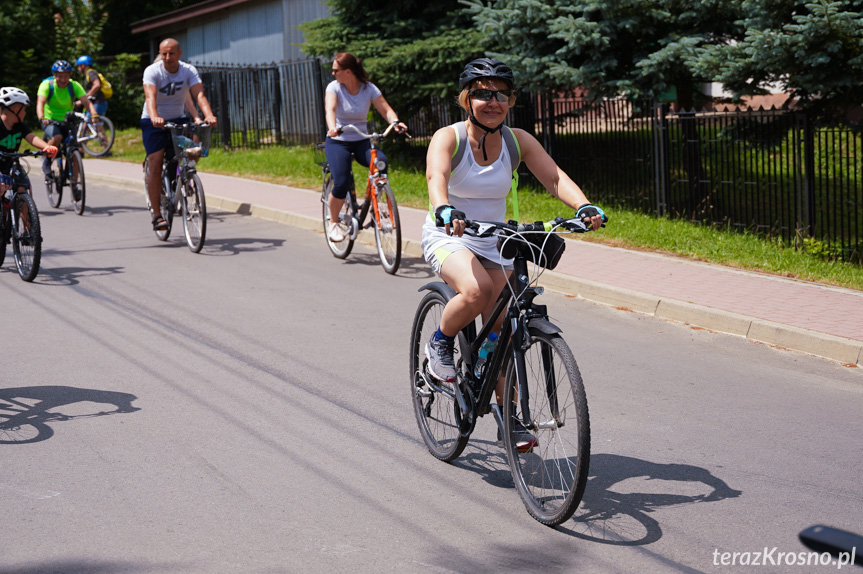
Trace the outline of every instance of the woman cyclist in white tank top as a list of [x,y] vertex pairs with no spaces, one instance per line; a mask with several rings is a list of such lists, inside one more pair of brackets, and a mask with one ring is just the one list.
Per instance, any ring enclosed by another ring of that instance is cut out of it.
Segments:
[[[506,197],[511,187],[512,168],[501,132],[507,113],[517,94],[512,70],[500,61],[481,57],[467,65],[459,80],[459,105],[468,112],[466,150],[462,160],[452,173],[452,158],[457,148],[456,131],[450,126],[438,130],[433,137],[427,153],[427,178],[431,211],[423,228],[422,246],[425,258],[446,283],[457,292],[444,309],[439,329],[425,347],[432,376],[445,381],[455,381],[455,367],[453,359],[453,340],[459,331],[481,314],[485,316],[492,311],[496,298],[509,278],[508,261],[500,259],[495,238],[479,239],[465,234],[464,218],[501,221],[505,219]],[[595,230],[602,225],[603,210],[590,204],[582,190],[562,171],[534,137],[520,129],[513,129],[522,160],[542,185],[554,196],[573,209]],[[502,403],[502,380],[497,388],[497,402]]]

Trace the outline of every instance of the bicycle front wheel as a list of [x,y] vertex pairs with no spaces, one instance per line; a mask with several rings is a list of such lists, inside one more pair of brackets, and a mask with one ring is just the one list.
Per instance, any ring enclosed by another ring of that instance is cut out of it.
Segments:
[[[446,301],[440,293],[429,291],[422,300],[416,312],[411,333],[409,355],[410,385],[415,415],[422,438],[432,455],[443,461],[452,461],[462,453],[468,442],[469,436],[463,436],[460,430],[462,414],[457,401],[454,388],[456,383],[446,383],[433,378],[427,370],[428,359],[426,353],[426,345],[439,326],[441,317]],[[460,333],[456,340],[456,351],[468,348],[464,336]]]
[[[11,222],[11,218],[6,210],[0,208],[0,266],[2,266],[5,260],[7,245],[10,238]],[[0,201],[5,201],[5,196],[0,196]]]
[[41,244],[42,240],[39,217],[36,205],[29,193],[18,193],[13,198],[14,205],[13,209],[14,217],[12,224],[12,240],[14,257],[19,275],[24,281],[31,282],[38,273],[41,256]]
[[98,127],[88,122],[82,130],[84,138],[80,143],[87,154],[96,157],[100,157],[106,155],[110,150],[114,142],[115,136],[115,129],[112,121],[108,117],[100,116],[101,123]]
[[375,234],[378,253],[383,267],[388,274],[395,274],[399,267],[401,255],[401,235],[400,222],[397,205],[393,192],[387,182],[377,190],[376,202],[379,212],[374,216],[375,224]]
[[517,421],[522,420],[520,409],[523,399],[519,394],[514,361],[508,363],[504,396],[504,445],[516,487],[530,515],[540,522],[550,526],[560,525],[571,517],[579,505],[587,482],[590,444],[587,402],[580,373],[573,354],[560,335],[531,330],[529,347],[524,352],[527,400],[530,419],[525,425],[538,441],[528,452],[519,452],[517,435],[514,431]]
[[62,198],[62,186],[61,159],[59,153],[51,162],[51,175],[45,175],[45,184],[50,207],[59,208]]
[[331,173],[327,173],[324,178],[323,182],[322,205],[322,214],[324,234],[328,246],[333,255],[337,258],[344,259],[350,254],[354,243],[353,224],[355,220],[355,214],[353,208],[353,203],[351,197],[347,197],[340,212],[334,219],[345,237],[346,238],[339,242],[333,241],[330,237],[330,227],[331,215],[329,211],[329,200],[334,184]]
[[192,174],[187,180],[182,190],[182,211],[185,235],[188,247],[193,253],[199,253],[204,245],[206,233],[206,223],[207,215],[203,187],[200,180],[196,174]]
[[82,154],[76,150],[69,155],[67,166],[68,174],[68,179],[71,191],[75,214],[82,215],[84,211],[86,196],[85,178]]

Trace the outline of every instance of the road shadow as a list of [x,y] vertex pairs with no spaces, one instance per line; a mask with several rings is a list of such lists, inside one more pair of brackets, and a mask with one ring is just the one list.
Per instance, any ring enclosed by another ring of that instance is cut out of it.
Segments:
[[[588,481],[580,506],[573,518],[556,529],[561,532],[580,539],[614,546],[637,546],[650,544],[662,538],[661,524],[650,515],[655,510],[698,503],[715,502],[740,496],[743,492],[733,489],[706,469],[693,465],[670,463],[656,463],[632,457],[610,454],[591,455]],[[451,466],[477,473],[486,483],[499,488],[515,489],[513,478],[504,452],[495,441],[472,439],[465,451]]]
[[271,251],[281,247],[285,241],[284,239],[267,239],[257,238],[240,237],[236,238],[214,239],[207,238],[200,254],[214,256],[229,256],[238,255],[243,253]]
[[189,566],[177,563],[156,563],[138,564],[131,562],[69,559],[30,563],[25,566],[0,566],[0,574],[136,574],[141,574],[157,572],[175,572],[182,571]]
[[84,216],[99,217],[110,217],[118,214],[138,212],[146,212],[150,210],[145,206],[135,207],[127,205],[117,205],[113,206],[96,206],[94,207],[86,206]]
[[662,538],[661,524],[650,515],[655,510],[698,503],[715,502],[740,496],[743,492],[733,489],[706,469],[692,465],[672,463],[656,463],[632,457],[610,454],[591,455],[588,481],[580,507],[573,519],[557,528],[561,531],[581,539],[609,545],[624,546],[636,546],[650,544]]
[[[418,279],[435,277],[433,272],[425,260],[419,258],[402,256],[398,270],[393,276],[410,279]],[[353,252],[344,260],[344,264],[348,265],[381,266],[381,261],[377,251],[370,253],[359,253]],[[375,246],[363,245],[375,249]]]
[[[49,424],[80,418],[86,418],[133,412],[140,410],[131,403],[138,398],[134,395],[120,392],[52,385],[0,389],[0,444],[27,444],[48,440],[55,432]],[[105,410],[104,405],[110,405],[109,410]]]
[[496,441],[478,440],[472,437],[464,453],[450,464],[456,467],[471,471],[477,474],[487,483],[498,488],[515,488],[509,465],[504,451]]
[[39,274],[33,283],[49,286],[70,286],[79,284],[81,278],[86,278],[111,275],[124,273],[125,267],[115,266],[117,267],[80,267],[46,268],[42,267]]

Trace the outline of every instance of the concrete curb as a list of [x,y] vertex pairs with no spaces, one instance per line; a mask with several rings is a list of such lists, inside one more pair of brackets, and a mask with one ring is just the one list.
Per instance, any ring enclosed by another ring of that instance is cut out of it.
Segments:
[[[545,287],[559,292],[620,309],[632,311],[713,331],[739,336],[761,343],[814,355],[852,365],[863,366],[863,342],[781,324],[676,300],[663,298],[545,270],[542,277]],[[212,208],[252,216],[323,233],[321,220],[266,207],[207,194],[207,205]],[[142,181],[108,175],[92,174],[88,179],[129,190],[142,191]],[[403,239],[402,249],[405,256],[422,257],[420,242],[410,239]],[[362,231],[358,239],[362,244],[375,246],[374,232]]]

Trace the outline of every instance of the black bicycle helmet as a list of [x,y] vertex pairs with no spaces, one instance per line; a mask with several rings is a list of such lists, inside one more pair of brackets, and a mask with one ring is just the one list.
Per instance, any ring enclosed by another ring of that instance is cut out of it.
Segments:
[[462,89],[473,80],[481,78],[497,78],[502,80],[508,84],[512,89],[515,85],[515,81],[513,72],[510,67],[498,60],[490,58],[479,58],[472,61],[466,65],[459,79],[459,89]]
[[73,69],[72,65],[68,61],[64,60],[58,60],[53,64],[52,69],[51,67],[52,72],[71,72]]

